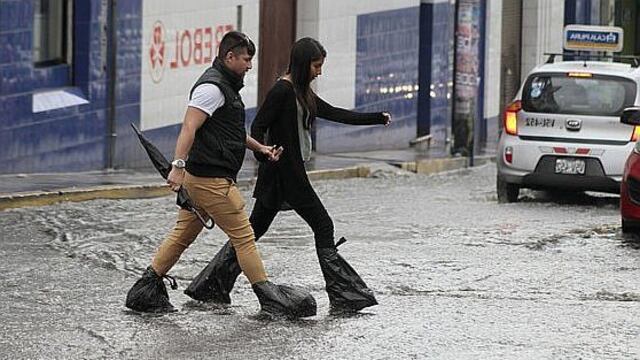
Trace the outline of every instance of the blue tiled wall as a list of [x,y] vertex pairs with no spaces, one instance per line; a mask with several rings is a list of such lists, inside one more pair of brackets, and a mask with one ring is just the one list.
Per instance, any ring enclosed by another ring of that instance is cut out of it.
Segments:
[[418,110],[418,136],[432,134],[432,139],[431,143],[433,147],[445,148],[447,136],[451,131],[451,115],[452,105],[451,96],[452,90],[453,68],[452,60],[455,5],[445,2],[421,4],[420,27],[421,38],[420,43],[420,76],[419,84],[420,88]]
[[[142,0],[117,1],[116,15],[117,39],[116,49],[117,67],[117,79],[115,91],[116,106],[115,111],[116,126],[115,157],[113,166],[117,168],[126,168],[149,167],[149,161],[133,132],[130,123],[140,126],[140,118],[142,50]],[[174,143],[170,148],[161,141],[162,137],[157,134],[147,134],[165,154],[171,159],[177,131],[165,130],[161,135],[172,133]]]
[[[67,65],[45,68],[35,68],[32,62],[32,49],[34,2],[30,0],[0,0],[0,81],[0,141],[6,145],[0,148],[0,159],[6,166],[0,168],[0,173],[35,172],[65,172],[103,169],[107,166],[109,122],[109,55],[113,48],[108,48],[105,59],[101,50],[101,39],[111,34],[104,31],[100,18],[105,16],[100,0],[74,1],[73,64],[71,71]],[[114,103],[116,140],[112,167],[146,167],[149,163],[134,137],[129,124],[139,125],[140,119],[142,0],[117,1],[116,14],[117,67]],[[32,98],[34,92],[62,87],[71,88],[88,100],[89,104],[74,106],[38,113],[32,113]],[[166,153],[173,152],[178,127],[169,127],[150,135],[159,139],[160,147]]]
[[[382,111],[392,112],[394,123],[389,129],[378,126],[350,126],[321,121],[317,122],[316,135],[316,146],[318,152],[330,152],[364,150],[387,148],[406,148],[410,139],[416,138],[417,97],[415,90],[395,92],[395,87],[409,85],[414,88],[418,83],[419,27],[420,7],[402,9],[359,15],[357,21],[355,111],[367,112]],[[393,92],[381,93],[380,88],[394,88]],[[411,93],[412,98],[404,97]]]
[[[57,66],[46,68],[34,68],[32,57],[34,2],[30,0],[0,0],[0,74],[0,141],[3,145],[0,149],[0,160],[3,164],[0,173],[76,171],[100,169],[104,166],[106,123],[106,74],[100,61],[100,0],[75,1],[74,14],[74,65],[71,73],[68,66]],[[83,94],[90,104],[74,106],[32,114],[33,92],[67,86],[71,87],[76,93]]]

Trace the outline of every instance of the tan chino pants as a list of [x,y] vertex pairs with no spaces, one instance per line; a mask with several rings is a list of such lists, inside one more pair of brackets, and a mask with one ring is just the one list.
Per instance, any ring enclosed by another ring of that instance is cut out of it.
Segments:
[[[185,171],[185,177],[183,185],[198,207],[211,216],[217,225],[229,238],[236,252],[239,264],[251,284],[267,280],[267,277],[262,260],[256,247],[254,233],[245,210],[245,202],[235,183],[229,179],[221,178],[196,177]],[[178,260],[181,255],[192,243],[203,228],[195,214],[180,208],[176,224],[171,232],[157,250],[152,262],[152,266],[158,275],[165,275]]]

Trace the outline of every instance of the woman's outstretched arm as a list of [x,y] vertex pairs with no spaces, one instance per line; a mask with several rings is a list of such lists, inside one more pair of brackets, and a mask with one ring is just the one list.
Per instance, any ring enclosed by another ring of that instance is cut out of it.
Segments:
[[351,125],[377,125],[375,124],[389,125],[391,121],[391,117],[389,113],[383,112],[367,113],[351,111],[341,108],[335,107],[326,102],[316,95],[315,98],[317,109],[317,116],[328,120]]

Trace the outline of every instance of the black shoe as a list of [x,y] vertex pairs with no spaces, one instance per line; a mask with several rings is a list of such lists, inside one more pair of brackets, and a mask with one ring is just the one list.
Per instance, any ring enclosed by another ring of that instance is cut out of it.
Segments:
[[242,271],[237,260],[235,251],[230,242],[227,242],[219,251],[211,261],[194,279],[185,290],[184,293],[195,300],[227,304],[231,303],[230,294],[237,278]]
[[251,285],[257,297],[261,306],[261,315],[265,315],[272,318],[284,317],[291,318],[307,317],[316,315],[317,309],[317,305],[315,300],[311,294],[302,288],[283,285],[272,284],[269,280]]
[[[337,253],[337,247],[319,248],[317,252],[322,272],[326,282],[326,290],[329,297],[332,314],[341,313],[351,313],[356,312],[364,308],[378,304],[372,290],[368,288],[362,279],[352,267]],[[338,242],[338,244],[344,243],[347,239],[341,238]]]
[[157,275],[153,268],[150,265],[143,274],[141,278],[135,283],[129,291],[126,298],[126,307],[136,311],[145,312],[158,313],[173,312],[177,311],[170,302],[168,294],[162,278],[166,278],[170,281],[171,289],[177,289],[177,283],[173,277],[167,275],[161,276]]

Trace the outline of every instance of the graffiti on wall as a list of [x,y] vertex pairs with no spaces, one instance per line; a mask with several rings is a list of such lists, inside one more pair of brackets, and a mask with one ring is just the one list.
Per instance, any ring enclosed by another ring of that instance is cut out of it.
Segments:
[[480,22],[481,0],[459,0],[457,9],[458,19],[456,26],[455,89],[452,129],[454,137],[452,152],[467,155],[471,151],[473,144],[473,126],[477,113],[480,78]]

